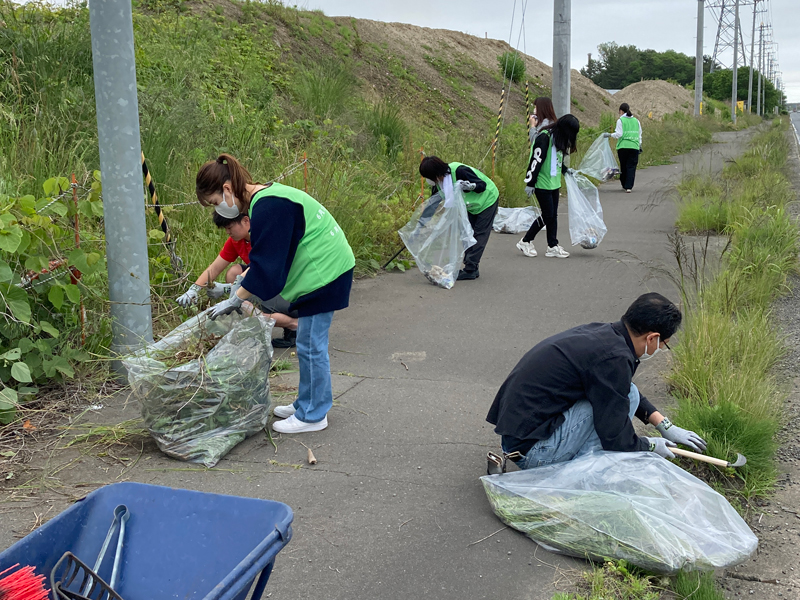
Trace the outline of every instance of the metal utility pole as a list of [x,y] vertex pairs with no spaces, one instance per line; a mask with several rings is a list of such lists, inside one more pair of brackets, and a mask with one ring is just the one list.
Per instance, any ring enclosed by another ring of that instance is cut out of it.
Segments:
[[762,90],[763,68],[763,23],[761,23],[759,29],[760,33],[759,42],[759,55],[758,78],[757,112],[757,115],[761,116],[762,112]]
[[703,47],[704,25],[704,0],[698,0],[697,25],[696,67],[695,70],[695,87],[694,110],[694,116],[700,116],[703,91]]
[[735,0],[734,40],[733,48],[734,52],[733,56],[732,79],[732,121],[735,126],[737,119],[736,111],[737,105],[738,87],[738,55],[739,33],[739,0]]
[[[115,356],[126,355],[152,340],[152,326],[147,243],[144,209],[138,108],[131,0],[100,0],[89,3],[100,161],[103,189],[110,306],[113,339],[111,349]],[[115,371],[122,366],[115,360]]]
[[553,68],[552,98],[556,115],[560,117],[571,112],[571,99],[570,95],[571,81],[570,57],[571,51],[571,0],[554,0]]
[[750,65],[749,73],[748,96],[747,105],[749,113],[752,113],[753,74],[754,64],[755,35],[756,17],[757,16],[758,0],[754,0],[753,14],[752,33],[751,42]]

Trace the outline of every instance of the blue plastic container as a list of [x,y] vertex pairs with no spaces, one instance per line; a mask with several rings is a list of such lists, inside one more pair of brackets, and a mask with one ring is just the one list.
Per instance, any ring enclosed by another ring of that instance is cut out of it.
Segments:
[[[118,483],[98,489],[0,554],[0,571],[17,563],[34,566],[49,579],[51,569],[65,551],[70,551],[88,565],[93,566],[113,519],[115,506],[126,504],[129,510],[117,591],[124,600],[165,600],[169,599],[244,600],[254,581],[258,580],[251,597],[255,600],[261,598],[277,554],[291,539],[293,514],[288,506],[280,502],[214,494],[135,483]],[[99,574],[107,583],[110,579],[118,532],[112,539]]]

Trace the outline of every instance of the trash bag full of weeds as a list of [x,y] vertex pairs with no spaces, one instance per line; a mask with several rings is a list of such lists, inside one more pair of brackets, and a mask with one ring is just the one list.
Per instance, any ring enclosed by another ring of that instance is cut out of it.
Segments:
[[608,139],[600,135],[592,144],[582,159],[580,165],[577,169],[581,172],[602,182],[607,182],[620,173],[616,158],[610,147]]
[[579,244],[586,249],[592,249],[597,247],[607,232],[606,224],[604,224],[602,207],[599,200],[599,193],[596,187],[584,176],[579,173],[575,174],[567,173],[564,177],[566,184],[568,200],[568,212],[570,237],[573,246]]
[[539,208],[531,206],[512,208],[499,207],[493,222],[493,229],[495,232],[515,234],[526,232],[537,218],[541,216]]
[[453,287],[467,249],[476,243],[468,217],[465,203],[460,189],[454,186],[450,177],[445,177],[441,189],[415,210],[410,221],[398,232],[406,247],[413,256],[420,270],[432,284],[448,290]]
[[247,437],[263,429],[268,422],[270,405],[269,374],[272,358],[271,334],[274,321],[258,315],[246,317],[234,313],[211,321],[205,311],[183,323],[159,341],[124,359],[132,391],[140,404],[145,425],[161,450],[171,457],[212,467],[228,452]]
[[743,563],[756,549],[758,540],[740,516],[725,498],[701,481],[674,464],[653,453],[643,452],[597,452],[569,461],[506,474],[481,477],[484,488],[494,511],[503,522],[525,534],[548,550],[596,561],[623,560],[651,572],[671,574],[681,570],[712,570]]

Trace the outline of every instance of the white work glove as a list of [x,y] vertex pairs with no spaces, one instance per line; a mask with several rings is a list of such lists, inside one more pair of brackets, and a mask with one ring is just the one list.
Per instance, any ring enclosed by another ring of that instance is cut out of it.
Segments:
[[526,195],[530,198],[532,196],[533,196],[535,189],[534,187],[527,186],[525,187],[525,191]]
[[462,191],[469,192],[473,191],[476,187],[475,183],[463,180],[458,180],[456,183]]
[[646,437],[650,444],[650,450],[665,458],[672,459],[676,457],[669,449],[669,447],[674,447],[677,445],[663,437]]
[[175,300],[180,306],[184,308],[188,308],[189,306],[198,303],[199,293],[202,287],[196,284],[192,284],[187,292],[182,295]]
[[611,137],[611,133],[607,132],[604,132],[602,135],[603,138],[607,139]]
[[676,444],[681,444],[687,446],[695,452],[705,452],[707,444],[699,435],[692,431],[686,430],[671,423],[668,418],[664,418],[656,427],[662,437]]
[[230,289],[230,285],[225,285],[215,284],[214,287],[206,287],[206,292],[208,297],[213,300],[217,300],[221,298],[225,295],[229,293]]
[[208,316],[212,321],[223,315],[227,315],[235,311],[241,313],[240,307],[244,301],[236,295],[219,303],[209,310]]
[[244,279],[244,275],[240,274],[241,275],[237,275],[234,281],[231,285],[229,289],[229,297],[232,298],[236,295],[237,290],[241,287]]

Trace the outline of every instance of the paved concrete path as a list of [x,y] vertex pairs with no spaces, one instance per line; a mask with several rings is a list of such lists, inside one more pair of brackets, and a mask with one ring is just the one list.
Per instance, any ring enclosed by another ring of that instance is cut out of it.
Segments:
[[[547,336],[584,322],[617,320],[635,297],[646,291],[659,291],[675,299],[675,288],[654,274],[648,263],[672,264],[667,235],[673,230],[676,208],[666,193],[684,170],[718,167],[725,157],[735,154],[748,133],[719,134],[718,143],[677,160],[676,164],[639,171],[633,194],[623,194],[615,181],[600,188],[608,234],[598,249],[589,251],[569,245],[566,203],[562,197],[559,235],[561,244],[573,253],[569,259],[544,258],[545,235],[536,240],[539,257],[526,258],[514,247],[519,236],[493,234],[483,259],[480,280],[459,283],[450,292],[432,287],[418,271],[388,274],[355,284],[350,308],[336,315],[331,334],[331,361],[337,398],[326,431],[278,440],[277,454],[262,434],[237,447],[213,472],[197,471],[165,458],[152,449],[123,477],[149,483],[285,501],[295,510],[294,539],[279,556],[267,590],[272,599],[385,599],[434,598],[446,600],[510,598],[551,599],[561,569],[580,567],[583,563],[548,553],[517,532],[503,528],[490,509],[478,477],[484,473],[486,451],[499,447],[499,439],[484,419],[490,404],[505,376],[528,349]],[[120,471],[88,456],[58,473],[64,485],[113,480]],[[0,548],[11,544],[14,532],[25,532],[32,508],[10,504],[0,526]],[[636,382],[657,405],[664,392],[657,374],[670,358],[664,353],[641,369]],[[105,410],[104,420],[137,416],[134,402]],[[300,442],[313,448],[319,464],[292,468],[305,462],[306,449]],[[65,499],[49,499],[53,516],[67,505]]]

